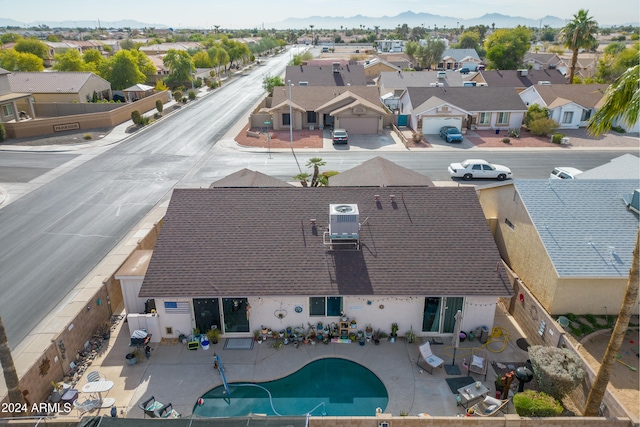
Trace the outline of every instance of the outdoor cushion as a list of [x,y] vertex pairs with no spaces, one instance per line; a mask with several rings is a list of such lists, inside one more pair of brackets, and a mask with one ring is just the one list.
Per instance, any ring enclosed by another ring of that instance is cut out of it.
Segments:
[[476,366],[479,368],[483,368],[484,364],[484,358],[477,356],[474,355],[472,359],[472,365]]

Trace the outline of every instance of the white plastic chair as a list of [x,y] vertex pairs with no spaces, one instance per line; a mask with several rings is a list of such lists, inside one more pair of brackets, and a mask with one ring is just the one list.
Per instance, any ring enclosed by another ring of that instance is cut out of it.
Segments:
[[428,341],[419,347],[420,351],[420,354],[418,358],[417,365],[422,368],[424,367],[420,365],[420,357],[422,357],[426,363],[430,368],[424,368],[431,374],[433,373],[433,369],[437,367],[442,367],[444,362],[440,357],[434,355],[431,349],[430,344]]

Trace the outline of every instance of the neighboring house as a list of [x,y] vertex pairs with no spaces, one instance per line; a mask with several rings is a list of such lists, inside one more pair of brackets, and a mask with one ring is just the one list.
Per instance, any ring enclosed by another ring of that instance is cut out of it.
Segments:
[[74,41],[73,44],[77,45],[81,50],[83,54],[90,50],[97,50],[103,53],[105,45],[101,42],[88,40],[87,41],[83,41],[77,40],[79,41]]
[[462,68],[467,68],[471,71],[476,71],[481,63],[482,62],[475,49],[446,49],[443,53],[441,61],[435,66],[439,70],[454,70]]
[[400,99],[400,114],[409,115],[410,127],[416,130],[420,130],[425,134],[437,134],[442,126],[454,126],[464,131],[469,128],[482,130],[520,128],[527,109],[515,89],[499,87],[459,87],[423,88],[409,87]]
[[541,53],[527,52],[523,59],[523,64],[533,70],[551,70],[553,69],[558,70],[562,69],[564,73],[568,66],[556,53]]
[[125,100],[129,102],[133,102],[151,95],[154,93],[154,87],[142,84],[137,84],[123,90]]
[[29,93],[35,102],[81,102],[91,102],[95,91],[99,99],[112,99],[110,83],[104,79],[91,72],[15,72],[8,75],[12,92]]
[[396,93],[404,91],[408,87],[462,87],[465,81],[463,77],[460,73],[449,71],[450,72],[442,71],[438,72],[434,71],[405,71],[397,72],[385,72],[381,73],[378,83],[381,95],[389,93]]
[[154,83],[154,84],[158,81],[162,80],[171,73],[169,67],[165,66],[163,62],[164,54],[159,55],[148,55],[149,60],[153,63],[156,69],[156,75],[152,77],[148,77],[147,83]]
[[378,52],[383,53],[381,52],[388,53],[399,53],[404,52],[405,48],[406,40],[376,40]]
[[344,64],[339,61],[335,61],[330,65],[326,65],[310,66],[312,65],[287,66],[286,69],[284,81],[289,82],[295,86],[366,86],[367,82],[363,65],[353,64]]
[[560,124],[560,129],[575,129],[586,126],[588,121],[595,112],[601,107],[604,102],[604,94],[609,85],[603,84],[578,84],[548,85],[544,84],[542,85],[534,85],[520,92],[520,97],[527,107],[534,104],[537,104],[550,110],[550,118],[554,120]]
[[477,82],[477,85],[484,85],[498,87],[509,87],[514,88],[519,92],[527,88],[536,84],[567,84],[567,79],[560,71],[552,69],[536,70],[520,69],[522,70],[485,70],[478,72],[469,80]]
[[[0,68],[0,122],[5,122],[14,121],[18,122],[25,118],[28,114],[31,118],[35,117],[35,114],[32,103],[30,101],[31,93],[19,93],[12,91],[9,80],[10,71]],[[28,113],[21,114],[17,104],[28,105]]]
[[323,86],[290,86],[288,87],[276,87],[273,92],[271,107],[267,111],[273,115],[272,124],[274,130],[285,129],[289,127],[292,111],[293,115],[293,129],[299,130],[305,128],[332,126],[345,129],[351,134],[376,134],[382,131],[383,125],[383,119],[389,112],[380,102],[378,88],[373,86],[353,86],[347,87]]
[[[618,313],[627,285],[639,223],[638,213],[626,207],[623,199],[638,189],[638,180],[593,180],[589,179],[557,180],[519,180],[498,186],[481,188],[479,192],[480,201],[503,259],[550,314],[555,316],[568,313],[601,315]],[[638,305],[634,303],[634,313],[638,314]]]
[[392,53],[388,54],[378,54],[377,57],[379,60],[384,61],[396,67],[401,70],[412,69],[416,67],[416,61],[414,57],[405,53]]
[[[600,54],[584,52],[579,54],[576,66],[575,75],[582,78],[589,78],[593,77],[597,69],[598,61]],[[564,64],[557,68],[566,75],[568,76],[570,72],[571,55],[564,55],[560,57]]]
[[625,154],[611,160],[610,162],[594,168],[585,171],[574,178],[578,179],[634,179],[639,181],[639,188],[640,186],[640,158],[630,154]]
[[54,62],[54,58],[55,54],[62,54],[68,50],[75,50],[82,55],[82,48],[77,44],[73,41],[54,42],[46,41],[42,41],[48,48],[48,56],[43,61],[45,67],[51,67]]
[[377,57],[371,59],[364,62],[364,69],[368,84],[369,83],[374,83],[376,79],[378,79],[383,72],[397,72],[402,70],[401,68]]
[[179,51],[187,51],[191,49],[202,49],[202,47],[199,43],[195,42],[181,42],[179,43],[165,43],[157,44],[146,46],[141,46],[138,50],[144,53],[149,56],[152,55],[163,55],[167,53],[171,49]]
[[[153,331],[153,339],[173,338],[196,327],[204,332],[213,327],[219,328],[225,337],[249,337],[263,326],[276,330],[289,326],[339,323],[341,314],[357,319],[358,330],[369,324],[389,333],[391,323],[398,323],[400,335],[412,328],[418,336],[435,337],[452,336],[457,311],[462,309],[464,331],[481,326],[493,327],[497,298],[513,296],[513,292],[474,189],[470,187],[412,187],[378,188],[327,188],[318,191],[298,188],[236,188],[174,189],[158,239],[145,272],[128,268],[119,275],[125,294],[137,294],[138,301],[152,300],[158,315],[146,318],[148,330]],[[135,308],[127,306],[130,325],[135,317]],[[143,258],[135,264],[147,266]]]
[[215,182],[210,185],[210,188],[238,187],[251,188],[274,187],[291,187],[292,185],[285,182],[262,173],[244,168]]
[[378,156],[364,162],[360,165],[342,172],[329,178],[329,186],[334,187],[395,187],[412,186],[433,187],[434,183],[429,177],[404,167]]

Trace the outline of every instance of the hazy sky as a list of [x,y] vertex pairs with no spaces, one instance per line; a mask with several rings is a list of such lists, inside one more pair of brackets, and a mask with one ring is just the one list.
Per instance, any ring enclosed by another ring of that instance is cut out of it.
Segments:
[[569,19],[580,9],[588,9],[590,14],[601,25],[621,24],[640,21],[640,2],[636,0],[527,0],[523,1],[509,0],[306,0],[299,1],[281,0],[237,0],[233,1],[199,0],[176,1],[162,0],[149,1],[113,0],[101,2],[82,0],[30,0],[25,2],[14,0],[0,0],[0,18],[8,18],[27,23],[38,21],[89,21],[98,22],[131,19],[146,23],[179,28],[184,27],[212,28],[215,24],[225,28],[248,28],[265,26],[292,17],[303,18],[313,16],[349,16],[360,15],[374,17],[393,16],[406,11],[421,12],[464,19],[476,18],[488,13],[500,13],[506,15],[538,19],[548,15]]

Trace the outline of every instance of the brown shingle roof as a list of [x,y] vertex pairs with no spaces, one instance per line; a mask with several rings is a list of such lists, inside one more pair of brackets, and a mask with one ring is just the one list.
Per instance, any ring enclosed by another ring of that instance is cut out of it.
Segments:
[[556,100],[560,98],[574,102],[583,107],[588,108],[594,108],[599,107],[606,91],[609,85],[605,84],[573,84],[571,85],[535,85],[535,88],[547,105],[553,104]]
[[[320,106],[340,96],[345,92],[349,92],[376,105],[381,106],[378,87],[372,86],[362,86],[340,87],[340,88],[329,86],[293,86],[291,89],[291,98],[293,103],[305,111],[313,111]],[[287,102],[288,107],[289,93],[287,87],[274,87],[272,106],[277,106],[283,102]]]
[[307,82],[308,86],[366,86],[367,83],[363,65],[351,64],[340,64],[340,72],[334,74],[332,65],[324,66],[301,65],[297,66],[286,66],[285,82],[289,80],[296,86],[303,82]]
[[285,182],[262,173],[244,168],[219,180],[214,182],[210,186],[210,188],[233,187],[290,187],[291,185]]
[[541,81],[548,81],[554,84],[566,84],[568,79],[559,71],[555,69],[546,69],[544,70],[527,70],[526,75],[522,76],[520,71],[514,70],[491,70],[479,71],[483,79],[490,86],[497,87],[526,88],[536,84]]
[[330,186],[335,187],[387,187],[410,186],[434,186],[432,180],[427,176],[401,166],[379,156],[364,162],[360,165],[340,173],[329,178]]
[[[322,187],[310,189],[294,188],[247,188],[175,189],[139,296],[144,297],[264,296],[269,295],[359,295],[508,296],[513,293],[503,272],[501,278],[496,271],[501,259],[473,187],[404,187],[371,189]],[[336,203],[359,204],[362,250],[331,250],[323,244],[323,234],[329,222],[329,205]],[[312,227],[310,219],[317,219],[317,228]],[[374,200],[374,193],[380,195],[379,205]],[[391,202],[390,195],[395,195],[395,203]]]

